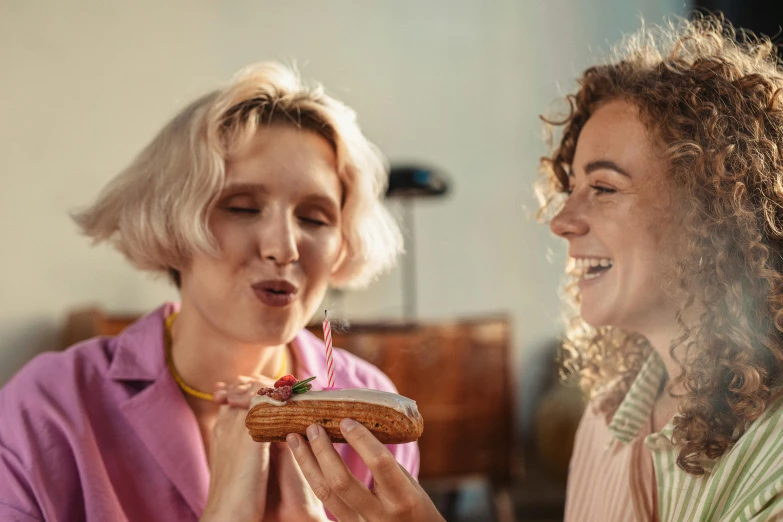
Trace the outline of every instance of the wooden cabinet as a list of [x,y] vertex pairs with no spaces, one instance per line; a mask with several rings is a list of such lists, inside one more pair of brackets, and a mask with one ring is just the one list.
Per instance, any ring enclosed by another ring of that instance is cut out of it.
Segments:
[[[485,475],[498,484],[510,481],[512,462],[512,390],[509,367],[510,328],[506,318],[490,318],[483,320],[456,321],[433,324],[396,325],[354,325],[345,333],[333,331],[333,346],[341,347],[376,365],[388,375],[398,388],[401,394],[416,400],[425,422],[424,434],[419,441],[421,453],[421,479],[425,480]],[[315,334],[321,336],[321,326],[310,328]]]

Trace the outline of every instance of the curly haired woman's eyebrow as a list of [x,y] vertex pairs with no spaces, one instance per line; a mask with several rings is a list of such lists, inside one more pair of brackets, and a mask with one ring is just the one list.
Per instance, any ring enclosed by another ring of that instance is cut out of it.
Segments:
[[614,161],[608,160],[596,160],[589,162],[585,165],[584,170],[585,174],[588,175],[598,170],[611,170],[617,172],[617,173],[630,178],[632,177],[629,172],[624,169],[618,165]]

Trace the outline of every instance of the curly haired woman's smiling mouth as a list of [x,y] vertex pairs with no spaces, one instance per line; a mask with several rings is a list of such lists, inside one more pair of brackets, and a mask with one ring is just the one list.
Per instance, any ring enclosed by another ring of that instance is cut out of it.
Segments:
[[570,275],[582,281],[591,280],[600,277],[609,271],[614,266],[614,260],[610,258],[598,257],[580,257],[574,256],[569,258],[567,271]]

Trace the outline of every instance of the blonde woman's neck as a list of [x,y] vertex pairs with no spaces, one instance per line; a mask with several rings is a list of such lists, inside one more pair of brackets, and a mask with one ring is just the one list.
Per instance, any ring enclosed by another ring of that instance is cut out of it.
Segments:
[[256,377],[261,376],[274,380],[280,377],[280,373],[289,373],[293,370],[287,345],[265,346],[243,344],[227,337],[210,327],[207,321],[201,320],[196,313],[190,312],[187,307],[183,307],[171,326],[172,344],[172,359],[177,372],[189,386],[211,394],[219,382],[228,383],[240,376]]

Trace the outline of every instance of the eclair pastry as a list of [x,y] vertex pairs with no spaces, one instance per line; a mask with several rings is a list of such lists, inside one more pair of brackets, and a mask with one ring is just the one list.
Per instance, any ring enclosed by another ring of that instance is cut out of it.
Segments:
[[355,389],[312,391],[291,394],[286,390],[265,389],[266,393],[262,394],[263,388],[252,401],[246,419],[246,425],[252,438],[258,442],[284,441],[287,434],[296,433],[306,436],[306,428],[313,423],[322,426],[333,442],[346,442],[340,431],[339,422],[345,418],[351,418],[367,427],[379,441],[385,444],[395,444],[416,441],[423,433],[423,420],[414,401],[397,394],[367,389]]

